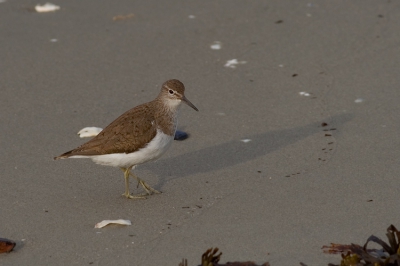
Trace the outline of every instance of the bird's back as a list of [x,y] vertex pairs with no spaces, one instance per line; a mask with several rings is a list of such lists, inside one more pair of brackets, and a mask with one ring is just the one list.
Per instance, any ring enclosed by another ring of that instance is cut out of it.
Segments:
[[77,155],[86,156],[91,156],[115,153],[132,153],[142,148],[155,137],[157,130],[154,113],[153,102],[149,102],[135,107],[129,110],[120,116],[99,133],[96,137],[78,147],[55,158],[55,159],[66,158]]

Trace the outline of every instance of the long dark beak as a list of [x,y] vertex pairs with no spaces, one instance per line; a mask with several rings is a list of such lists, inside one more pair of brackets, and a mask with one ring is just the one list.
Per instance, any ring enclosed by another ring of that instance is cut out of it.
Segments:
[[193,108],[194,110],[199,111],[184,95],[181,100],[189,106]]

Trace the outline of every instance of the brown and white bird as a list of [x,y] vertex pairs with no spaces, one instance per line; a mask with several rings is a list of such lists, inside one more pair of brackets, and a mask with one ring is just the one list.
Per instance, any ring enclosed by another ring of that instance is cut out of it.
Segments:
[[54,159],[77,158],[89,158],[98,164],[119,167],[124,172],[125,184],[125,191],[122,195],[129,199],[138,198],[142,198],[142,196],[134,196],[130,194],[129,187],[129,176],[132,175],[144,189],[148,195],[160,192],[152,188],[146,183],[130,172],[135,166],[149,161],[155,160],[162,156],[170,146],[174,137],[176,131],[178,120],[178,115],[181,103],[185,103],[197,111],[199,110],[184,96],[185,87],[183,83],[175,79],[166,81],[162,86],[160,93],[153,101],[134,107],[123,114],[105,128],[94,138],[80,146],[74,149],[54,158]]

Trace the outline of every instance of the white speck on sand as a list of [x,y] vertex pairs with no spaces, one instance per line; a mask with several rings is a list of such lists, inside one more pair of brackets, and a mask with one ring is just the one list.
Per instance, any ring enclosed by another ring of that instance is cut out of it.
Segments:
[[247,143],[251,141],[251,139],[242,139],[241,141],[245,143]]
[[236,65],[241,64],[245,64],[248,62],[244,61],[239,61],[236,59],[230,59],[232,60],[228,60],[224,66],[230,68],[236,68]]
[[192,19],[197,18],[193,15],[189,15],[188,18]]
[[298,93],[302,96],[306,96],[306,97],[310,96],[310,93],[304,92],[300,92]]
[[214,50],[220,50],[222,46],[221,43],[222,42],[216,41],[214,42],[212,42],[214,43],[210,45],[210,48]]
[[360,98],[357,98],[354,102],[356,103],[360,103],[364,102],[364,99]]

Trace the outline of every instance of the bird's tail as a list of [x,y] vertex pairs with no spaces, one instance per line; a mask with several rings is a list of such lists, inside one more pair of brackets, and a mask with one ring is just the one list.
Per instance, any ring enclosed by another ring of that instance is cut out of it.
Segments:
[[72,151],[69,151],[53,158],[55,160],[61,159],[65,159],[73,155],[72,152],[73,154],[74,150],[70,150]]

